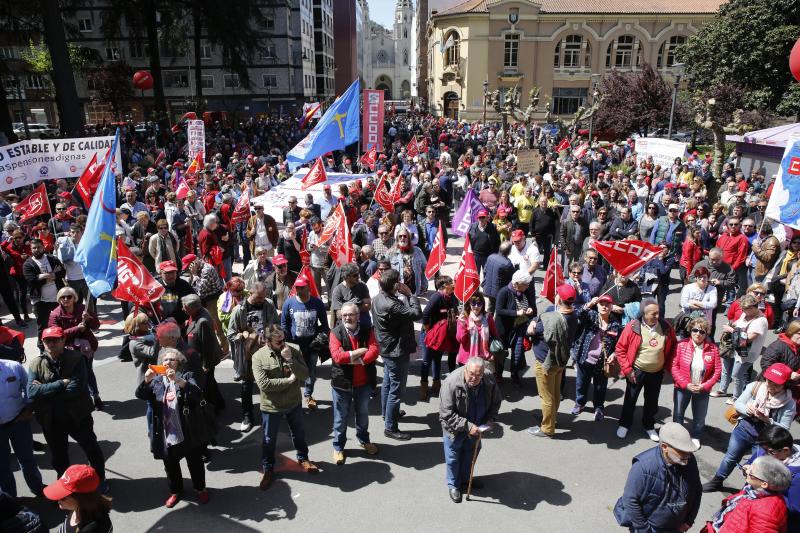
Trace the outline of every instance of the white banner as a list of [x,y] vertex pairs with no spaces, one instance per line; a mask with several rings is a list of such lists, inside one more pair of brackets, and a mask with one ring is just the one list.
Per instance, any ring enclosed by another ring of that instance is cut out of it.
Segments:
[[686,154],[686,143],[666,139],[656,138],[640,137],[635,140],[635,150],[638,162],[645,160],[651,155],[654,163],[654,164],[661,165],[662,169],[670,169],[676,157],[677,158],[683,158]]
[[203,158],[205,162],[205,129],[203,120],[187,120],[187,127],[188,149],[188,161],[192,162],[198,152],[203,152]]
[[[0,192],[34,184],[41,180],[78,177],[91,160],[94,153],[98,153],[98,159],[102,158],[113,143],[114,136],[101,137],[72,138],[58,139],[31,139],[0,147]],[[118,174],[122,171],[121,152],[118,146],[116,157]]]

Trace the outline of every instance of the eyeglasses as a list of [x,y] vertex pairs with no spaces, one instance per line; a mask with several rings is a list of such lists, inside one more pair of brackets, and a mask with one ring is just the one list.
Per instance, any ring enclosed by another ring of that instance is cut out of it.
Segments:
[[753,291],[752,293],[755,295],[759,296],[763,296],[767,293],[764,291]]
[[704,329],[698,328],[692,328],[691,331],[691,333],[700,333],[704,335],[708,334],[707,333]]
[[754,224],[743,224],[742,227],[754,227]]
[[67,209],[63,208],[58,208],[55,210],[60,211],[64,211]]
[[398,240],[408,240],[408,236],[404,235],[400,235],[396,238],[398,238]]
[[169,229],[168,226],[158,226],[157,230],[158,229]]
[[577,270],[575,271],[571,271],[570,274],[575,275],[581,275],[582,273],[582,271],[577,271]]
[[388,235],[388,232],[378,232],[379,235]]
[[69,300],[73,299],[73,296],[71,295],[64,295],[60,297],[59,296],[59,300]]
[[483,307],[484,305],[485,304],[481,301],[473,301],[471,302],[470,303],[471,307]]

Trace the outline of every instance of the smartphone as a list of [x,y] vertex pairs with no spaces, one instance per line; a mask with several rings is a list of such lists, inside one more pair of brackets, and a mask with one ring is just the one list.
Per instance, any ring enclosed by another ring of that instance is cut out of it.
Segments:
[[153,370],[156,374],[161,375],[165,375],[168,368],[164,365],[148,365],[149,369]]

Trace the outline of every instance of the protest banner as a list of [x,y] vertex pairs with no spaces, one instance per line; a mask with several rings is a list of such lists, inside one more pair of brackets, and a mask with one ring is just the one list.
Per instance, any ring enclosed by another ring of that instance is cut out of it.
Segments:
[[203,120],[187,120],[187,132],[188,158],[191,162],[199,152],[205,152],[205,126]]
[[378,152],[382,151],[383,136],[384,130],[384,90],[363,90],[362,138],[362,149],[367,150],[376,147]]
[[534,175],[539,173],[541,164],[541,157],[539,151],[534,149],[530,149],[526,150],[520,150],[517,154],[517,172]]
[[640,137],[635,140],[635,151],[637,155],[637,161],[643,161],[652,155],[653,163],[667,169],[671,168],[675,158],[683,158],[686,153],[686,143],[666,139],[656,138]]

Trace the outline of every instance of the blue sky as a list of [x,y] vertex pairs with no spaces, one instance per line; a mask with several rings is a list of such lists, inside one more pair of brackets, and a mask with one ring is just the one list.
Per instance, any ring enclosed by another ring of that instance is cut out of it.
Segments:
[[395,0],[368,0],[369,9],[370,13],[370,17],[373,21],[377,22],[385,27],[390,29],[393,27],[394,11],[396,3]]

